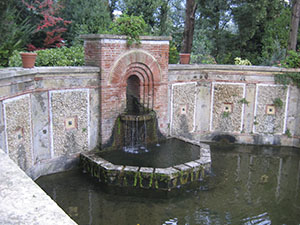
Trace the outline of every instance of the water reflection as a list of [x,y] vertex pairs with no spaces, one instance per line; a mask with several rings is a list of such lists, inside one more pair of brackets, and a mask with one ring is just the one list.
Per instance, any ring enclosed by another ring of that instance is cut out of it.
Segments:
[[271,221],[269,217],[267,212],[263,213],[259,215],[247,218],[242,221],[244,225],[251,225],[255,224],[260,225],[267,225],[271,224]]
[[197,189],[187,190],[187,193],[171,199],[153,199],[137,197],[110,195],[103,192],[98,184],[78,171],[74,171],[41,178],[37,181],[46,191],[78,224],[153,224],[272,224],[300,224],[300,218],[300,187],[300,155],[299,150],[286,148],[279,148],[244,146],[211,146],[212,154],[212,167],[214,175],[207,185],[208,191]]

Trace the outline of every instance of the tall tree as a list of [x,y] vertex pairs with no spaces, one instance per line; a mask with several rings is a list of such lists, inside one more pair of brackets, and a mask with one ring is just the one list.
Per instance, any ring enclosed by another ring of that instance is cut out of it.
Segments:
[[296,50],[297,41],[298,33],[299,22],[300,12],[300,0],[293,0],[292,3],[292,12],[290,29],[288,46],[287,50]]
[[228,37],[228,25],[232,18],[231,11],[231,0],[215,0],[213,1],[209,0],[199,0],[198,14],[199,12],[199,18],[197,22],[197,27],[200,27],[200,29],[204,29],[209,39],[213,44],[211,51],[212,55],[217,58],[224,54],[225,49],[228,50],[227,46],[229,42]]
[[123,3],[120,4],[121,10],[129,15],[140,16],[141,14],[143,18],[148,25],[153,28],[155,27],[157,23],[158,9],[160,5],[161,1],[162,0],[142,0],[144,1],[138,0],[123,0]]
[[183,39],[181,48],[181,52],[184,53],[191,53],[192,48],[194,31],[195,25],[195,15],[198,4],[197,3],[195,0],[186,0],[185,20],[184,31],[183,35]]
[[168,5],[170,0],[161,0],[161,5],[159,7],[159,16],[158,14],[159,22],[159,35],[165,35],[168,29],[167,25],[168,25],[167,23],[169,7]]
[[114,5],[114,1],[111,1],[109,5],[107,0],[88,0],[90,1],[82,0],[60,0],[60,2],[64,7],[62,10],[62,16],[66,19],[72,21],[64,37],[68,40],[69,44],[75,44],[80,41],[78,37],[80,34],[95,33],[101,33],[105,32],[108,28],[112,20],[111,17],[110,10],[113,10]]

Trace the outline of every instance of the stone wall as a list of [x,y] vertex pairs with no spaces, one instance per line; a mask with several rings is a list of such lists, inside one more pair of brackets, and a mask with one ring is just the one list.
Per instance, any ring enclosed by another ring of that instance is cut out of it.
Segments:
[[83,151],[87,151],[96,147],[99,141],[99,68],[95,67],[41,67],[32,69],[11,68],[0,71],[0,146],[20,168],[33,178],[37,178],[42,174],[46,174],[63,170],[71,166],[73,162],[77,160],[76,155]]
[[[299,139],[300,135],[300,108],[299,89],[294,86],[283,86],[274,82],[274,74],[297,70],[267,67],[218,65],[170,65],[166,65],[168,44],[168,40],[145,40],[141,42],[145,49],[136,46],[126,47],[126,40],[109,39],[96,36],[96,39],[88,38],[86,44],[98,43],[104,54],[110,48],[121,49],[105,66],[106,57],[93,63],[102,62],[101,75],[99,67],[40,67],[32,69],[12,68],[0,70],[0,146],[20,168],[33,178],[46,174],[65,170],[71,167],[78,159],[78,154],[109,142],[116,117],[123,112],[126,102],[126,82],[129,76],[135,74],[141,81],[142,103],[152,108],[157,112],[160,131],[166,135],[183,137],[199,141],[227,140],[233,142],[251,144],[274,144],[300,147]],[[276,106],[275,99],[282,103],[281,107]]]
[[274,75],[279,73],[300,71],[293,69],[287,69],[271,67],[249,66],[215,65],[169,65],[169,91],[170,99],[169,103],[170,121],[170,136],[185,136],[191,139],[204,141],[221,140],[240,143],[251,144],[269,144],[293,146],[300,147],[299,139],[300,135],[299,119],[300,119],[300,94],[299,89],[295,86],[285,86],[274,83]]

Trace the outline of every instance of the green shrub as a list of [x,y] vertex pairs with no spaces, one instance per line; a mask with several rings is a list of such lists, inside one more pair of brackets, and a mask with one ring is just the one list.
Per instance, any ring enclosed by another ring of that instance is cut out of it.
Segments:
[[[73,46],[69,48],[66,47],[56,48],[41,50],[35,51],[38,55],[37,57],[35,66],[80,66],[84,65],[84,51],[83,46]],[[9,66],[12,67],[18,67],[22,66],[21,58],[19,52],[15,51],[9,60]]]
[[290,68],[299,68],[300,66],[300,53],[295,51],[288,51],[287,57],[282,61],[281,60],[281,64],[283,67]]
[[169,51],[169,64],[177,64],[179,60],[179,53],[174,42],[170,42]]
[[242,59],[239,57],[237,57],[233,60],[235,61],[235,65],[252,65],[250,61],[247,59]]
[[110,32],[111,34],[126,35],[127,37],[127,43],[128,45],[132,45],[134,43],[140,44],[140,35],[146,35],[147,25],[142,17],[143,16],[138,16],[123,14],[122,16],[118,18],[112,23],[110,27],[111,31]]
[[210,55],[197,54],[193,54],[192,52],[191,57],[191,64],[217,64],[217,63],[214,57]]

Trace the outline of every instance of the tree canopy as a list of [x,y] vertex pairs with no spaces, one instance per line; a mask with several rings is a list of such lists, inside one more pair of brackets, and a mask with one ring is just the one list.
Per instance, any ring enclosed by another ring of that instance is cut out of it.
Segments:
[[[247,59],[254,65],[273,65],[286,57],[287,49],[291,49],[289,43],[293,43],[295,49],[299,49],[297,44],[299,20],[294,20],[299,17],[300,0],[184,0],[91,0],[87,1],[81,0],[21,0],[5,0],[0,2],[0,32],[5,35],[0,36],[0,52],[1,66],[7,66],[7,58],[15,50],[28,49],[31,45],[38,49],[58,47],[65,45],[70,46],[80,44],[79,35],[86,33],[104,33],[111,32],[112,24],[115,19],[115,12],[120,12],[129,16],[140,16],[147,23],[147,33],[154,35],[163,35],[172,36],[172,51],[184,49],[188,46],[187,51],[191,51],[193,63],[206,63],[233,64],[236,57]],[[192,22],[193,32],[191,27],[188,27],[186,17],[188,22]]]

